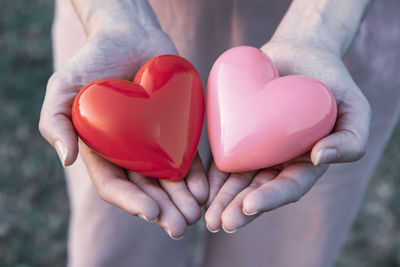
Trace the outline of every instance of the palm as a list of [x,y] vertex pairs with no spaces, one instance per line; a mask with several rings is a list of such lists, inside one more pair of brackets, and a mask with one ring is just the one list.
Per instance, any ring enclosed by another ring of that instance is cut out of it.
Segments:
[[321,81],[333,92],[338,105],[338,118],[333,133],[315,144],[311,152],[285,163],[272,167],[255,171],[236,173],[224,173],[217,169],[214,163],[211,167],[209,173],[210,195],[207,203],[208,209],[205,216],[208,228],[212,231],[216,231],[222,226],[226,232],[232,232],[245,225],[262,213],[299,200],[314,184],[321,177],[328,167],[326,163],[355,161],[362,157],[367,142],[370,117],[370,111],[369,104],[356,85],[339,57],[329,52],[310,47],[304,47],[288,42],[271,42],[264,45],[261,49],[270,56],[277,66],[280,75],[305,75]]
[[[85,45],[69,62],[65,67],[58,71],[50,78],[42,110],[40,126],[41,132],[52,145],[57,141],[62,141],[68,149],[68,153],[63,161],[64,165],[70,165],[75,161],[78,151],[78,139],[70,120],[72,103],[76,95],[83,86],[92,81],[104,78],[117,78],[131,80],[140,66],[152,57],[162,54],[176,54],[177,52],[171,40],[160,30],[155,30],[150,33],[152,39],[130,37],[125,33],[120,34],[115,31],[94,35],[90,37]],[[82,142],[79,142],[80,153],[85,163],[93,183],[100,195],[104,200],[117,206],[132,214],[137,215],[162,227],[173,237],[179,237],[183,235],[187,225],[195,223],[201,216],[200,206],[205,202],[208,194],[208,187],[200,157],[196,155],[188,174],[184,180],[174,182],[154,179],[123,169],[99,156]],[[64,130],[55,134],[55,125]]]

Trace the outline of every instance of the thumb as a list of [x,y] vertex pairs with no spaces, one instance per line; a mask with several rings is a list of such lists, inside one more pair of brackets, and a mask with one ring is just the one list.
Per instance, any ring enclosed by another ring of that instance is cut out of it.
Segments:
[[365,153],[367,145],[371,115],[371,109],[369,103],[359,90],[350,92],[338,106],[338,119],[335,128],[334,133],[320,140],[313,148],[311,152],[311,158],[315,166],[316,165],[328,163],[351,162],[359,160]]
[[104,71],[97,71],[93,66],[100,65],[93,63],[94,59],[104,58],[104,56],[98,48],[98,43],[89,40],[82,49],[70,59],[66,65],[61,69],[55,72],[50,78],[47,84],[46,93],[40,116],[39,129],[43,137],[55,148],[60,159],[64,167],[73,164],[77,157],[78,153],[78,138],[71,120],[71,115],[72,105],[75,97],[83,86],[88,83],[102,77]]
[[71,112],[73,101],[79,90],[70,85],[73,83],[68,72],[57,71],[50,78],[47,85],[46,94],[40,115],[39,128],[42,135],[55,149],[64,167],[71,165],[76,159],[78,152],[78,139],[71,120]]

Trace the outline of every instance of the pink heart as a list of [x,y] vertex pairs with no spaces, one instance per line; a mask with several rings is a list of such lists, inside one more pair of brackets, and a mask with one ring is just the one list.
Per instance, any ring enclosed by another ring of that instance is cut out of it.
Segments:
[[269,57],[257,48],[246,46],[239,46],[231,49],[223,53],[214,64],[210,73],[207,88],[206,111],[208,132],[211,147],[215,162],[219,169],[226,172],[236,172],[259,169],[285,162],[310,150],[315,143],[330,133],[335,123],[337,110],[335,99],[329,89],[319,81],[305,76],[290,76],[280,77],[274,64]]

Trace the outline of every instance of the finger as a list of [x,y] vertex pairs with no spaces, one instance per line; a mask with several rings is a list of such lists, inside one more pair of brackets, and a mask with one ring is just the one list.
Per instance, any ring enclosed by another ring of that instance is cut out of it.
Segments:
[[243,201],[243,213],[253,215],[260,212],[266,212],[287,204],[298,201],[312,186],[323,173],[327,169],[327,165],[313,166],[313,164],[309,162],[305,162],[301,163],[296,163],[288,166],[282,170],[276,178],[271,181],[266,183],[247,195]]
[[338,117],[334,131],[334,133],[320,140],[312,149],[311,156],[314,165],[336,162],[350,162],[358,160],[365,154],[368,138],[370,121],[371,119],[371,110],[368,102],[358,89],[359,93],[353,90],[347,92],[343,99],[338,106]]
[[209,194],[208,199],[206,204],[206,208],[208,209],[218,192],[228,177],[229,177],[230,173],[223,172],[218,169],[214,161],[213,161],[210,167],[208,174],[209,190]]
[[158,218],[155,224],[165,229],[172,239],[181,239],[186,231],[187,225],[185,220],[183,216],[178,209],[171,200],[168,195],[160,186],[155,178],[151,178],[135,172],[128,171],[128,178],[147,194],[153,198],[157,202],[160,209],[160,213]]
[[95,187],[101,198],[105,201],[122,209],[131,214],[139,216],[149,221],[155,221],[159,215],[160,211],[157,202],[150,197],[137,186],[128,180],[124,170],[101,157],[80,141],[80,148],[82,157],[89,173],[89,175]]
[[187,224],[191,225],[198,221],[201,216],[201,211],[199,205],[196,200],[192,195],[189,190],[184,180],[174,181],[164,180],[160,180],[159,182],[162,188],[168,193],[169,197],[184,217],[187,223]]
[[229,204],[236,196],[240,192],[249,185],[256,172],[254,171],[249,171],[251,172],[232,173],[221,188],[212,202],[207,211],[205,215],[205,219],[207,227],[211,232],[215,232],[219,230],[222,225],[221,216],[224,210]]
[[243,202],[246,196],[251,192],[275,178],[279,172],[275,170],[269,169],[265,169],[257,173],[250,185],[239,193],[230,203],[225,209],[222,214],[221,218],[222,222],[222,228],[226,231],[224,232],[232,233],[236,231],[240,228],[244,226],[256,218],[260,213],[256,214],[245,214],[243,210]]
[[191,167],[185,179],[187,186],[193,197],[197,200],[198,204],[202,206],[207,200],[209,193],[209,188],[208,183],[203,164],[197,152],[193,160]]
[[71,120],[71,110],[74,97],[78,92],[73,88],[66,89],[65,86],[68,86],[69,79],[67,74],[62,72],[56,72],[51,77],[47,85],[45,100],[42,107],[39,124],[39,129],[43,137],[55,148],[60,159],[64,167],[72,164],[76,159],[78,152],[78,139]]

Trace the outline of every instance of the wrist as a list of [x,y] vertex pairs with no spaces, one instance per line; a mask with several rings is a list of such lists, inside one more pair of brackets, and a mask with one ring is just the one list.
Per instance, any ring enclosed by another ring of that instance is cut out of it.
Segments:
[[301,32],[298,31],[294,33],[288,31],[280,32],[275,32],[269,43],[284,43],[290,45],[291,47],[308,48],[317,49],[315,50],[324,51],[333,54],[339,57],[343,56],[341,51],[342,51],[340,43],[333,40],[329,40],[329,36],[323,36],[323,34],[319,34],[319,35],[312,33],[312,30],[304,30]]
[[294,0],[285,15],[272,38],[275,41],[290,41],[301,45],[310,46],[321,50],[325,50],[341,57],[345,53],[353,38],[357,30],[362,19],[363,14],[369,0],[339,0],[335,1],[325,0]]
[[137,32],[143,32],[144,29],[148,28],[152,29],[160,27],[156,17],[150,6],[146,0],[72,0],[76,11],[88,36],[92,35],[99,32],[109,31],[124,32],[133,34]]

